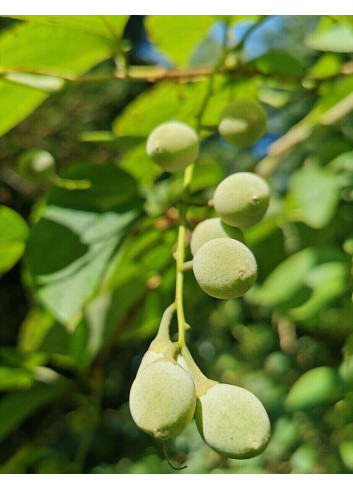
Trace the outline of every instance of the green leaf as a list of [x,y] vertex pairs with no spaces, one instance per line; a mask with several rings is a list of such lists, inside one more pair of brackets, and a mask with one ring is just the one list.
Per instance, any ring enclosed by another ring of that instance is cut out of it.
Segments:
[[340,443],[339,447],[339,451],[344,464],[348,469],[349,471],[353,471],[353,441],[344,441]]
[[330,18],[342,24],[344,24],[349,25],[353,27],[353,16],[351,15],[330,15]]
[[[113,131],[117,137],[148,137],[149,133],[158,125],[169,120],[179,120],[194,127],[196,123],[196,118],[201,107],[208,88],[207,81],[204,80],[190,84],[172,84],[166,81],[157,84],[134,99],[113,122]],[[230,100],[232,89],[240,96],[254,97],[259,84],[259,78],[255,77],[246,83],[242,80],[230,85],[224,76],[216,76],[214,82],[214,94],[207,105],[202,122],[206,125],[217,125],[221,110]]]
[[340,56],[335,54],[327,53],[320,57],[310,70],[308,77],[316,79],[322,79],[330,77],[335,75],[339,73],[342,64],[342,60]]
[[253,66],[261,72],[267,74],[285,75],[294,76],[302,76],[304,73],[304,69],[300,62],[288,53],[285,51],[278,50],[274,50],[266,53],[253,60],[248,65]]
[[144,137],[143,144],[138,145],[126,152],[119,162],[119,167],[125,170],[140,182],[145,184],[152,183],[162,172],[161,168],[153,162],[146,152],[146,142]]
[[34,382],[33,373],[28,370],[19,368],[12,368],[4,366],[0,366],[0,391],[15,390],[22,389],[26,389],[30,387]]
[[353,173],[353,151],[345,151],[340,154],[332,160],[331,160],[329,164],[329,168],[334,170],[335,171],[341,171],[351,173]]
[[26,221],[15,211],[5,206],[0,206],[0,276],[12,268],[15,264],[23,255],[28,234],[28,227]]
[[62,452],[56,451],[47,446],[35,446],[31,444],[24,444],[9,458],[0,467],[0,474],[27,474],[33,471],[33,464],[40,464],[47,461],[54,461],[54,465],[51,465],[52,471],[47,473],[63,473],[64,469],[64,462],[66,467],[68,462]]
[[69,339],[68,352],[69,356],[73,359],[78,367],[81,371],[85,371],[90,365],[91,357],[88,350],[89,334],[86,322],[82,319],[71,334]]
[[57,76],[76,77],[87,71],[97,64],[111,56],[113,51],[112,43],[103,37],[79,30],[71,29],[63,25],[50,25],[27,22],[5,30],[0,35],[1,65],[2,71],[29,72]]
[[160,321],[162,308],[160,296],[156,294],[149,294],[143,304],[138,310],[130,325],[130,327],[123,330],[122,331],[119,337],[119,345],[133,344],[139,342],[145,341],[156,334]]
[[9,435],[11,431],[16,430],[23,421],[34,413],[38,409],[43,406],[49,404],[63,395],[67,389],[68,384],[63,382],[55,385],[43,384],[37,384],[30,388],[24,391],[19,391],[8,394],[0,400],[0,442]]
[[30,311],[21,326],[18,337],[18,348],[24,352],[32,352],[37,351],[45,353],[58,353],[67,354],[68,352],[69,338],[68,333],[64,327],[55,320],[54,316],[46,310],[37,308]]
[[25,255],[27,265],[39,297],[57,319],[68,326],[74,326],[79,322],[83,306],[94,294],[115,250],[121,242],[130,226],[141,211],[141,201],[137,194],[135,181],[126,173],[113,165],[80,165],[69,167],[62,177],[72,177],[71,181],[88,179],[91,185],[86,189],[69,190],[65,188],[51,188],[48,193],[47,204],[41,218],[32,228]]
[[169,120],[179,120],[189,124],[193,125],[195,116],[202,99],[202,95],[206,86],[204,83],[196,83],[192,86],[175,84],[171,84],[166,82],[163,82],[154,86],[134,99],[116,119],[113,123],[113,131],[118,137],[131,136],[143,136],[147,137],[152,130],[158,125]]
[[117,38],[121,37],[124,28],[129,17],[128,15],[20,15],[12,16],[5,16],[33,23],[52,25],[59,27],[61,26],[109,38],[113,36]]
[[[311,271],[320,264],[325,263],[339,261],[344,262],[344,255],[332,248],[310,247],[295,253],[280,263],[267,277],[261,286],[256,290],[254,290],[253,298],[258,303],[265,306],[284,306],[288,305],[287,303],[295,299],[301,290],[307,289],[310,284],[310,279],[307,283],[306,278]],[[332,273],[332,268],[328,268],[329,272]],[[336,274],[335,266],[333,270]]]
[[[110,163],[100,164],[101,165],[89,164],[76,164],[68,167],[60,173],[60,177],[63,179],[62,186],[52,186],[48,193],[47,200],[47,204],[69,208],[95,212],[113,211],[123,207],[137,199],[135,207],[138,207],[139,201],[137,194],[138,191],[135,179],[125,171]],[[66,178],[69,182],[69,188],[64,188]],[[82,182],[86,184],[83,189],[79,188]],[[77,188],[75,188],[75,182],[77,182]]]
[[344,53],[351,53],[353,50],[353,28],[344,24],[328,24],[325,18],[323,23],[322,21],[317,30],[306,37],[304,41],[306,46],[313,49],[321,51]]
[[326,308],[331,302],[345,293],[348,289],[347,279],[349,270],[347,264],[339,262],[323,263],[315,268],[307,275],[305,282],[312,290],[310,298],[302,305],[289,311],[291,317],[296,320],[305,321],[313,317]]
[[291,473],[298,474],[310,474],[314,473],[317,460],[319,455],[317,450],[313,446],[306,444],[302,444],[296,449],[290,458],[290,462],[292,469]]
[[[63,86],[63,82],[60,77],[76,78],[113,54],[115,41],[91,33],[83,30],[78,30],[65,26],[65,22],[57,24],[45,24],[25,22],[8,29],[2,30],[0,34],[1,65],[0,70],[6,79],[0,80],[0,98],[2,109],[0,117],[0,135],[5,133],[24,119],[39,105],[44,101],[48,93],[59,90]],[[72,16],[79,18],[75,21],[80,23],[80,16]]]
[[211,26],[214,22],[214,17],[207,15],[150,15],[145,20],[145,24],[149,38],[164,53],[165,53],[172,62],[179,66],[186,66],[194,49],[196,44],[200,42],[206,35]]
[[92,358],[113,336],[119,334],[126,326],[123,322],[124,318],[130,314],[129,321],[131,321],[135,313],[139,309],[136,305],[143,296],[146,289],[146,276],[142,275],[132,275],[117,287],[114,292],[108,292],[98,295],[85,309],[85,314],[84,318],[86,325],[89,337],[87,345],[87,351]]
[[301,221],[311,227],[318,229],[325,227],[334,217],[340,198],[340,192],[341,186],[340,181],[333,172],[325,168],[318,166],[311,165],[305,166],[296,172],[291,179],[290,184],[290,197],[293,199],[292,204],[294,208],[291,208],[289,212],[289,219],[294,220]]
[[292,386],[285,401],[286,408],[290,411],[309,410],[316,407],[334,403],[340,399],[342,395],[342,382],[336,370],[332,367],[322,366],[313,369],[304,373]]
[[327,80],[320,85],[320,95],[317,102],[311,111],[304,116],[299,122],[288,130],[289,131],[270,145],[269,152],[270,157],[281,157],[285,156],[299,144],[308,139],[311,135],[315,126],[319,124],[330,125],[337,123],[351,111],[353,102],[352,96],[353,84],[353,75],[347,75],[336,80]]
[[[47,98],[47,93],[28,86],[20,85],[3,80],[0,80],[0,98],[2,109],[0,113],[0,137],[24,119],[39,105]],[[17,102],[21,99],[21,103]]]

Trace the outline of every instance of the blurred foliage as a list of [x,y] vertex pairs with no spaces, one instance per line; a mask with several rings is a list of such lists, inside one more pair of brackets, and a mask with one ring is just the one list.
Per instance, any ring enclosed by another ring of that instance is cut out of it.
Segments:
[[[1,80],[0,155],[0,473],[175,473],[166,460],[162,445],[136,428],[127,409],[129,390],[142,357],[156,331],[164,309],[173,301],[175,282],[173,250],[176,240],[183,175],[163,173],[145,154],[145,140],[152,127],[171,118],[195,125],[204,104],[201,151],[191,188],[191,201],[197,204],[211,199],[215,188],[225,176],[239,170],[255,171],[266,178],[271,188],[271,205],[264,220],[245,232],[247,243],[257,258],[259,269],[257,284],[241,299],[221,302],[202,293],[191,272],[185,274],[185,312],[189,325],[188,344],[201,369],[213,379],[246,387],[263,401],[272,423],[272,439],[264,453],[250,460],[223,459],[204,444],[193,421],[181,435],[166,444],[173,465],[188,465],[182,473],[353,473],[353,315],[352,292],[353,224],[353,16],[45,16],[1,16],[0,21]],[[268,115],[268,133],[250,149],[240,150],[226,145],[210,127],[216,125],[222,107],[234,98],[246,96],[259,99]],[[35,179],[21,172],[21,162],[33,150],[49,152],[58,174]],[[188,220],[190,231],[203,219],[214,216],[209,207],[189,206]],[[219,68],[226,23],[228,27],[227,57]]]

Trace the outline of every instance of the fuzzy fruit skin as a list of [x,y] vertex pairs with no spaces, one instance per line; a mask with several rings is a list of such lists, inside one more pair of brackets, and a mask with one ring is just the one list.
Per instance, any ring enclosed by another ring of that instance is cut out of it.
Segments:
[[192,234],[190,244],[191,252],[193,256],[194,256],[200,247],[208,241],[212,239],[229,237],[237,240],[244,243],[245,241],[244,235],[240,229],[232,227],[222,222],[221,218],[216,217],[214,218],[207,219],[199,223],[195,228]]
[[257,265],[253,254],[244,244],[231,238],[217,238],[209,241],[200,247],[193,259],[193,269],[195,277],[202,290],[211,296],[220,299],[234,299],[244,294],[251,288],[255,281],[257,276]]
[[215,451],[229,458],[244,459],[256,456],[266,448],[270,438],[270,423],[265,409],[260,401],[251,392],[238,386],[226,384],[216,384],[198,399],[195,416],[198,429],[205,442]]
[[235,147],[244,148],[250,147],[264,135],[266,131],[266,113],[260,104],[255,101],[246,99],[242,99],[231,103],[223,109],[220,118],[218,129],[221,136],[227,143]]
[[240,172],[229,176],[222,181],[215,190],[213,201],[215,210],[225,223],[231,226],[242,228],[251,227],[260,221],[266,213],[269,204],[270,196],[270,190],[265,180],[251,172]]
[[183,431],[193,418],[196,405],[195,387],[191,376],[175,360],[168,360],[164,358],[153,362],[139,371],[132,385],[130,392],[129,404],[132,417],[139,428],[155,438],[165,440],[175,437]]
[[153,161],[157,164],[164,170],[168,172],[176,172],[184,170],[187,166],[195,161],[199,152],[199,140],[195,131],[189,125],[176,121],[170,121],[157,126],[150,134],[147,140],[146,147],[147,154],[151,157]]

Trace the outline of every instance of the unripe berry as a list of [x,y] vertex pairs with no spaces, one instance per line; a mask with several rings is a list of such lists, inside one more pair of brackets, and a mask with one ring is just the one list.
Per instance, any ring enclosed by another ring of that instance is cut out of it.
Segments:
[[209,388],[198,400],[195,413],[195,419],[200,433],[205,442],[218,453],[230,458],[243,459],[250,458],[259,454],[266,448],[270,437],[270,422],[262,403],[252,393],[245,389],[234,385],[224,384],[217,384]]
[[146,367],[155,361],[160,359],[164,357],[165,356],[163,353],[154,351],[150,349],[149,349],[145,354],[142,359],[138,370],[137,374],[141,371]]
[[244,228],[252,226],[261,220],[265,214],[269,204],[270,194],[269,188],[265,180],[251,172],[240,172],[229,176],[222,181],[215,190],[213,201],[215,210],[225,223],[235,227]]
[[250,147],[264,135],[266,131],[266,113],[260,104],[252,100],[243,99],[234,102],[225,107],[221,114],[218,129],[221,136],[228,144],[242,148]]
[[156,438],[165,440],[176,436],[182,432],[193,418],[196,402],[195,386],[191,376],[178,363],[171,359],[163,358],[151,363],[139,371],[131,387],[129,402],[131,414],[135,422],[143,431]]
[[47,183],[55,176],[55,161],[53,156],[47,151],[39,149],[31,149],[22,154],[18,162],[18,171],[24,178],[36,184]]
[[199,142],[197,134],[191,127],[184,123],[176,121],[170,121],[162,124],[156,127],[150,134],[147,140],[146,149],[147,153],[153,160],[157,164],[164,170],[170,172],[176,172],[184,170],[187,166],[195,161],[199,152]]
[[194,256],[200,247],[204,244],[212,239],[219,238],[223,238],[227,237],[235,239],[239,241],[244,242],[244,236],[241,230],[237,228],[229,226],[221,220],[222,219],[217,217],[204,220],[197,225],[192,233],[190,244],[191,252],[193,256]]
[[193,259],[193,269],[195,277],[201,289],[209,295],[216,298],[223,299],[230,299],[239,297],[248,291],[255,282],[257,274],[257,266],[256,261],[251,251],[242,243],[236,240],[229,238],[218,238],[209,241],[200,247]]

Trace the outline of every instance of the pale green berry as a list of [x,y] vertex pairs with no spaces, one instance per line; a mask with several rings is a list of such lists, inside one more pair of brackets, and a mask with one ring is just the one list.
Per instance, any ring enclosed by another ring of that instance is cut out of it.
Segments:
[[215,190],[213,201],[215,210],[225,223],[231,226],[242,228],[246,228],[254,225],[262,219],[266,212],[269,204],[270,194],[269,188],[265,180],[251,172],[240,172],[229,176],[222,181]]
[[202,245],[196,253],[193,260],[193,269],[195,277],[201,289],[209,295],[216,298],[223,299],[229,299],[236,298],[244,294],[251,288],[255,281],[257,276],[257,265],[253,254],[244,244],[236,240],[229,238],[216,238]]
[[18,161],[18,172],[26,179],[36,184],[47,183],[55,176],[55,159],[49,152],[39,149],[30,149],[22,154]]
[[215,451],[229,458],[244,459],[256,456],[266,448],[270,438],[270,422],[265,409],[257,397],[247,390],[238,386],[226,384],[217,384],[209,388],[198,400],[195,413],[195,419],[200,433],[205,442]]
[[207,219],[201,222],[197,225],[192,233],[190,244],[191,252],[193,256],[194,256],[199,248],[208,241],[212,239],[229,237],[237,240],[243,242],[245,241],[244,235],[240,229],[230,226],[224,223],[220,218],[216,217],[214,218]]
[[196,404],[196,396],[194,383],[191,376],[178,363],[171,359],[162,358],[151,363],[139,371],[131,387],[129,402],[131,415],[138,427],[153,437],[160,439],[167,439],[175,437],[183,431],[193,418]]
[[155,361],[160,359],[164,357],[164,354],[160,352],[156,352],[152,350],[148,350],[143,357],[139,367],[138,373],[139,372],[149,365]]
[[260,104],[253,100],[241,99],[230,104],[224,108],[221,114],[218,129],[221,136],[228,144],[242,148],[251,146],[265,134],[266,130],[266,113]]
[[168,172],[176,172],[184,170],[187,166],[195,161],[199,152],[199,140],[197,134],[191,127],[184,123],[176,121],[170,121],[157,126],[150,134],[147,140],[146,149],[147,153],[152,159],[156,163],[164,170]]

